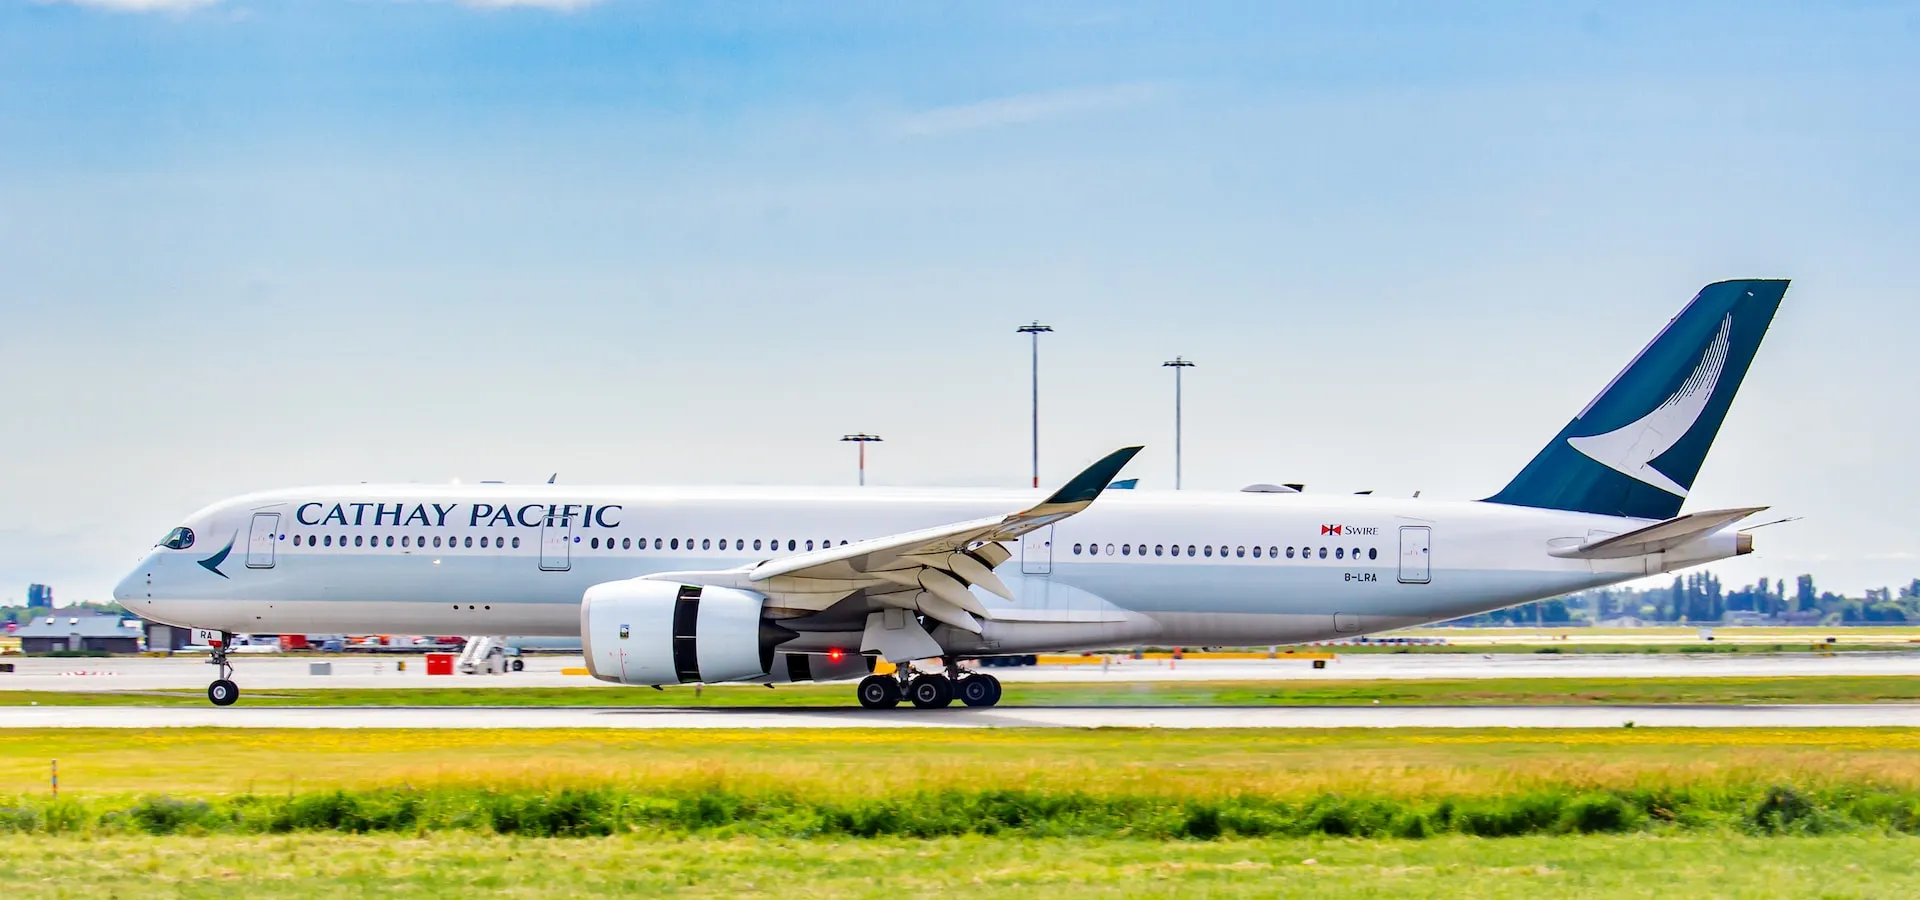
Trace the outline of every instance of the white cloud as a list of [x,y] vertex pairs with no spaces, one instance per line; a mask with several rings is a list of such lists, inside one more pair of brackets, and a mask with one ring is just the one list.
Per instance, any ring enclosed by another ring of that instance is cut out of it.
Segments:
[[896,133],[909,136],[930,136],[1028,123],[1075,113],[1126,107],[1149,101],[1164,93],[1164,86],[1153,83],[1128,83],[1113,85],[1065,89],[1008,96],[968,104],[936,108],[909,115],[895,124]]
[[179,12],[214,5],[221,0],[37,0],[43,3],[65,3],[73,5],[101,9],[126,12]]

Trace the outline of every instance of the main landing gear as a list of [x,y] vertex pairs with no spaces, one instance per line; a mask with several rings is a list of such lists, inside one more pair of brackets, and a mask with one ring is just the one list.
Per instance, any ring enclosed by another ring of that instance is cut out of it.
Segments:
[[947,707],[957,698],[968,707],[991,707],[998,703],[1002,695],[1001,683],[991,674],[967,671],[950,664],[946,673],[913,674],[910,667],[903,666],[892,675],[870,675],[860,681],[857,688],[857,696],[862,707],[868,709],[891,709],[904,699],[921,709],[935,709]]
[[219,644],[214,646],[208,662],[218,667],[219,677],[208,686],[207,695],[210,702],[217,706],[229,706],[236,702],[239,696],[239,688],[232,678],[234,670],[229,660],[227,647],[232,635],[223,632]]

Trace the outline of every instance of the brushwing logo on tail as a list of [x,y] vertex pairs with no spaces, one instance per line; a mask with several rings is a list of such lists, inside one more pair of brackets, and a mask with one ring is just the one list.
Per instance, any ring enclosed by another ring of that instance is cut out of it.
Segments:
[[1576,451],[1622,474],[1680,497],[1687,497],[1688,490],[1649,464],[1680,441],[1693,427],[1713,395],[1729,354],[1731,313],[1722,319],[1718,333],[1687,380],[1652,412],[1621,428],[1598,435],[1568,438],[1567,442]]

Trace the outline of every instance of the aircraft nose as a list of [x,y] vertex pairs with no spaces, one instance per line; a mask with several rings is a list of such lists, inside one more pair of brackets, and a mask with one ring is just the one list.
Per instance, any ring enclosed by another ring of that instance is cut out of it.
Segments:
[[151,554],[117,583],[112,592],[115,601],[124,607],[133,608],[129,605],[132,601],[149,599],[151,593],[151,582],[158,554]]

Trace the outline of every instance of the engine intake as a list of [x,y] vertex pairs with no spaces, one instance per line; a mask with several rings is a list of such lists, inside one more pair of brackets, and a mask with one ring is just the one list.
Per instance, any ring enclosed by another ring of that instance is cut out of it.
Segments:
[[794,637],[794,633],[762,619],[763,596],[734,589],[635,579],[594,585],[585,592],[581,609],[581,633],[588,670],[598,679],[619,684],[638,685],[753,680],[771,674],[776,646]]

